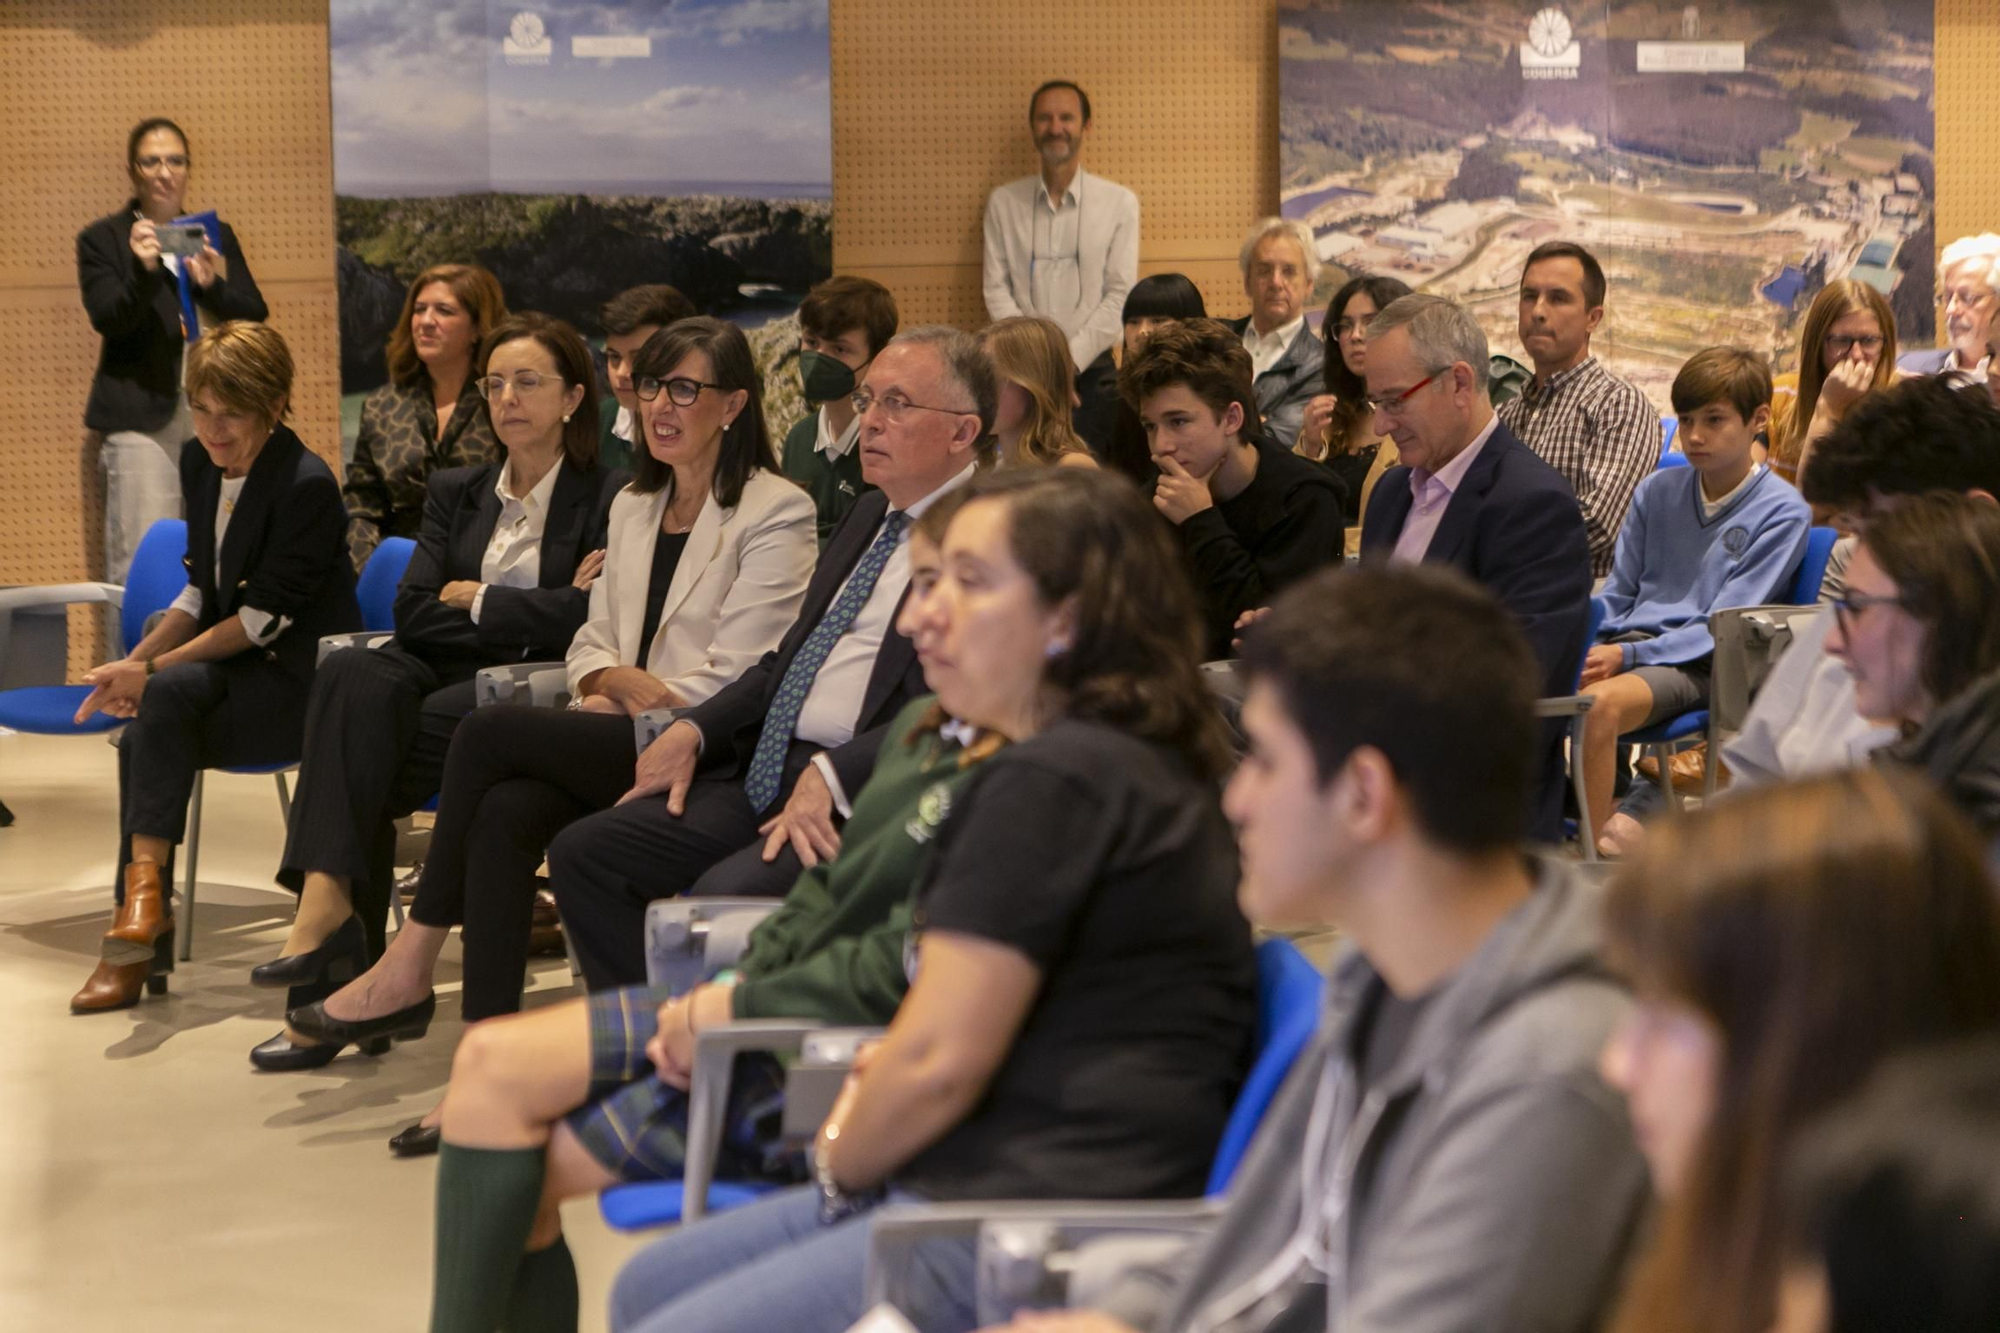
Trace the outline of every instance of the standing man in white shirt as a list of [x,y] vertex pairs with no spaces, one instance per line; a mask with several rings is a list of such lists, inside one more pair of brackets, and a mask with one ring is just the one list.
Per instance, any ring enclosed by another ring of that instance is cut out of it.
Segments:
[[1081,152],[1092,120],[1089,96],[1074,82],[1054,79],[1040,86],[1031,98],[1030,126],[1040,163],[1039,173],[996,187],[989,196],[984,221],[983,292],[990,320],[1034,314],[1056,322],[1068,337],[1079,399],[1074,426],[1093,449],[1101,451],[1108,442],[1116,397],[1112,350],[1122,336],[1123,300],[1137,278],[1140,216],[1138,198],[1131,190],[1081,170]]
[[1283,448],[1292,448],[1299,435],[1307,402],[1321,390],[1325,345],[1306,320],[1306,307],[1321,269],[1311,231],[1303,222],[1272,216],[1254,223],[1241,246],[1239,262],[1252,313],[1230,323],[1251,356],[1256,400],[1266,436]]

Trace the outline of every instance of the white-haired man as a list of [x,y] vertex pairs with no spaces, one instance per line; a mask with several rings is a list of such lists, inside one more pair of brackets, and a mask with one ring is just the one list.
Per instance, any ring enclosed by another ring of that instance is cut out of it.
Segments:
[[1321,389],[1325,344],[1306,321],[1306,308],[1321,268],[1311,231],[1303,222],[1273,216],[1262,219],[1251,228],[1240,249],[1239,262],[1252,312],[1239,320],[1230,321],[1252,358],[1255,394],[1267,437],[1290,448],[1299,434],[1307,402]]
[[1954,371],[1975,379],[1986,377],[1989,356],[1988,331],[2000,309],[2000,234],[1988,233],[1958,239],[1945,247],[1938,265],[1939,295],[1945,310],[1945,347],[1908,352],[1898,360],[1898,369],[1908,374],[1925,375]]

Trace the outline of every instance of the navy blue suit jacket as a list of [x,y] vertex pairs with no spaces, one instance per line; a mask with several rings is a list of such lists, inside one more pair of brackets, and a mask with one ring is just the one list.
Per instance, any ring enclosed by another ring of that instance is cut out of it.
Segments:
[[[1586,647],[1592,577],[1588,545],[1580,507],[1570,484],[1529,448],[1503,423],[1499,421],[1448,503],[1425,556],[1425,562],[1452,565],[1488,589],[1517,617],[1540,664],[1543,697],[1574,694]],[[1363,562],[1388,559],[1412,507],[1409,467],[1387,470],[1376,485],[1363,521]],[[1560,726],[1551,726],[1550,768],[1545,768],[1534,823],[1534,835],[1549,839],[1559,835],[1563,779],[1560,758]]]

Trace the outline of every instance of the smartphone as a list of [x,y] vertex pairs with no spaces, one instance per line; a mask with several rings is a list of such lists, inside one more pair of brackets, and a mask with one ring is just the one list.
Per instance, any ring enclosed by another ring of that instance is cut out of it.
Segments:
[[188,224],[168,223],[156,226],[155,232],[162,254],[185,258],[201,255],[208,243],[206,229],[198,223]]

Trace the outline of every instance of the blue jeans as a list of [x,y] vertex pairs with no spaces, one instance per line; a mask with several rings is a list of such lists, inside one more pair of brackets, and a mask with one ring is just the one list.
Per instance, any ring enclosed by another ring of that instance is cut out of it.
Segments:
[[[870,1222],[865,1213],[827,1228],[819,1224],[819,1195],[813,1186],[784,1191],[676,1231],[636,1254],[617,1278],[609,1304],[612,1333],[842,1333],[864,1314],[863,1291]],[[975,1328],[973,1246],[966,1241],[931,1243],[920,1250],[907,1286],[919,1294],[903,1312],[922,1333],[968,1333]]]

